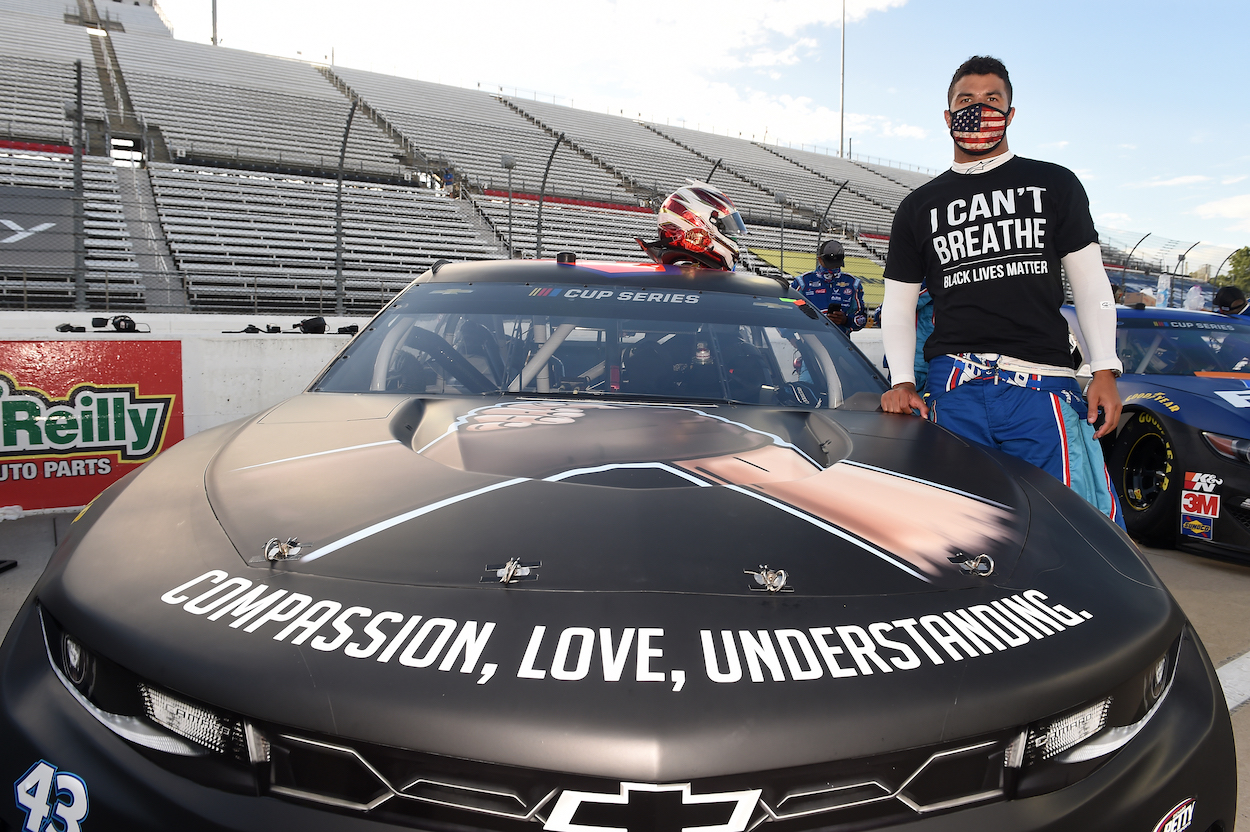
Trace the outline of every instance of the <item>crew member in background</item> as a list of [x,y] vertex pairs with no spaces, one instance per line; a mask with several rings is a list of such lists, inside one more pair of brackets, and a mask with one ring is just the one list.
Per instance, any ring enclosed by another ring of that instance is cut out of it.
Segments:
[[1236,286],[1231,285],[1222,287],[1216,292],[1213,302],[1215,312],[1232,315],[1240,315],[1244,313],[1247,303],[1243,290]]
[[[883,411],[908,415],[914,410],[959,435],[1023,459],[1051,473],[1120,525],[1124,525],[1097,439],[1115,430],[1123,406],[1114,381],[1123,369],[1115,348],[1116,310],[1085,191],[1072,171],[1056,165],[1014,156],[1005,136],[1015,114],[1008,71],[998,59],[974,56],[957,69],[948,88],[946,122],[955,145],[953,168],[908,194],[895,214],[885,274],[883,341],[895,385],[881,397]],[[1068,326],[1060,310],[1064,300],[1060,262],[1072,288],[1078,320],[1088,346],[1093,378],[1083,397],[1072,366]],[[916,334],[914,311],[923,283],[933,298],[934,328],[923,353],[929,364],[926,401],[916,389],[912,371]]]
[[862,282],[856,277],[842,271],[845,261],[845,252],[841,243],[835,240],[827,240],[821,246],[817,256],[818,264],[815,270],[795,278],[791,285],[847,335],[863,328],[867,322],[867,309],[864,299]]

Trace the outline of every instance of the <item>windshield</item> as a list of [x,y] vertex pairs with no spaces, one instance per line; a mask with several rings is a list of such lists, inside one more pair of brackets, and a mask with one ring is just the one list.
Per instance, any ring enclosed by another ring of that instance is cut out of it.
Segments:
[[1166,375],[1203,375],[1233,373],[1250,373],[1250,326],[1235,318],[1212,315],[1209,321],[1138,318],[1119,320],[1117,328],[1117,350],[1126,373]]
[[542,286],[502,283],[425,283],[409,287],[344,352],[310,389],[322,392],[382,392],[421,395],[480,395],[510,392],[527,395],[580,396],[624,399],[727,402],[812,408],[837,407],[859,392],[878,398],[886,385],[878,372],[845,337],[802,301],[718,292],[678,291],[618,286]]

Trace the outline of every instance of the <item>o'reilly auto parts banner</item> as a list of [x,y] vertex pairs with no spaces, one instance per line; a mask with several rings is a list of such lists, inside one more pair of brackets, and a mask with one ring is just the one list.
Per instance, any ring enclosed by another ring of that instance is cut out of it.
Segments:
[[0,341],[0,506],[19,506],[25,510],[69,507],[85,505],[111,483],[183,438],[181,344],[176,341]]

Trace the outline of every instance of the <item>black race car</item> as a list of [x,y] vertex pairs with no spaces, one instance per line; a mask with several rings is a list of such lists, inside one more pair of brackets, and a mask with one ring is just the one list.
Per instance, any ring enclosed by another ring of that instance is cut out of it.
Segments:
[[1227,558],[1250,560],[1250,318],[1176,309],[1118,309],[1117,349],[1125,369],[1118,386],[1126,407],[1116,437],[1108,446],[1108,468],[1123,507],[1125,523],[1133,537],[1149,545],[1180,548]]
[[675,266],[573,262],[446,264],[420,275],[300,395],[253,418],[196,434],[105,492],[75,521],[0,650],[0,774],[15,788],[0,813],[3,829],[211,830],[749,830],[1232,830],[1237,779],[1229,716],[1210,661],[1183,613],[1127,537],[1053,478],[1014,459],[975,448],[925,421],[878,413],[884,380],[842,334],[792,291],[767,278]]

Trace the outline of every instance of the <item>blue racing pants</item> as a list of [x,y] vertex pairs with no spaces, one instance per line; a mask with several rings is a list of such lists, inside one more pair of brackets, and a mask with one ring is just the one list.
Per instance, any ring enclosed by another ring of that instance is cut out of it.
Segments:
[[999,369],[995,363],[969,357],[938,356],[931,361],[925,393],[930,410],[929,419],[965,438],[1004,452],[1049,472],[1124,529],[1122,514],[1104,462],[1100,443],[1093,437],[1095,430],[1087,421],[1087,404],[1075,379],[1018,373]]

